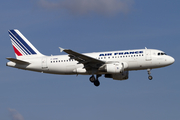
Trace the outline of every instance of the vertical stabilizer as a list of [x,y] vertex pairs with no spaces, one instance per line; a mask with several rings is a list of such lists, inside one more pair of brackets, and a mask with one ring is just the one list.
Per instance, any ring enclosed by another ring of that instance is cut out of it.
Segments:
[[9,33],[10,39],[12,43],[13,48],[16,56],[16,58],[28,57],[32,57],[43,56],[28,40],[23,36],[19,30],[15,29],[14,30],[10,30],[8,31]]

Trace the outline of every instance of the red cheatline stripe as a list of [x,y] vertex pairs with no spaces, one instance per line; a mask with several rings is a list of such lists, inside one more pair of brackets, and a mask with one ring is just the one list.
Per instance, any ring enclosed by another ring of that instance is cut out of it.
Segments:
[[14,50],[14,52],[17,54],[15,55],[22,56],[22,54],[13,46]]

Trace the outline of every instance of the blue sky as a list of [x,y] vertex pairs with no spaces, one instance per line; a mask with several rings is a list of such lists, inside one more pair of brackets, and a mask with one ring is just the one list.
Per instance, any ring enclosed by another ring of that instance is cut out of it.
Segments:
[[[178,76],[179,72],[180,58],[178,53],[180,50],[179,44],[180,34],[180,7],[180,0],[175,0],[171,1],[167,0],[153,0],[149,1],[139,0],[68,0],[55,0],[51,1],[45,0],[31,0],[29,1],[18,0],[14,1],[0,1],[0,38],[1,42],[0,83],[0,120],[68,120],[72,119],[83,120],[102,120],[120,120],[118,119],[129,120],[135,119],[142,120],[180,120],[179,110],[180,106],[180,82]],[[149,48],[159,49],[174,57],[176,61],[173,65],[163,68],[152,70],[153,80],[149,82],[147,71],[131,71],[128,81],[117,81],[100,77],[101,86],[96,87],[88,81],[90,76],[77,76],[73,75],[69,76],[45,74],[20,70],[4,66],[8,62],[5,57],[15,57],[14,52],[8,34],[7,30],[16,28],[20,30],[40,52],[46,55],[57,55],[66,53],[60,53],[58,47],[69,48],[81,53],[86,52],[92,52],[118,50]]]

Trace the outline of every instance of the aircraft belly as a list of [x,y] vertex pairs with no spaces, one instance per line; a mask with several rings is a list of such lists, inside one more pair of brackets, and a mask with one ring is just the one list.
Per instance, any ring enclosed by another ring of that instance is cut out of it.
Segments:
[[128,70],[134,70],[138,69],[139,66],[137,61],[129,61],[128,64]]
[[147,61],[143,59],[135,59],[137,60],[132,60],[128,61],[128,70],[141,70],[150,68],[154,67],[152,59],[151,61]]
[[51,64],[48,66],[49,70],[50,71],[46,71],[46,72],[58,74],[76,74],[76,72],[74,70],[76,69],[77,65],[73,64],[52,64],[54,65]]
[[74,70],[75,68],[76,70],[76,66],[74,65],[67,65],[66,68],[66,73],[75,73],[73,72]]

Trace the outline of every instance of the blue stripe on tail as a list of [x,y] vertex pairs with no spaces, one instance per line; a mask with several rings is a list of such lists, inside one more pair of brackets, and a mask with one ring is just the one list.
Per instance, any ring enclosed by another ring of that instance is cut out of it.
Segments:
[[17,49],[21,49],[21,52],[22,50],[24,54],[29,55],[31,53],[26,53],[28,52],[23,49],[25,49],[18,40],[17,41],[13,34],[9,32],[10,38],[12,40],[12,44],[13,43],[19,48]]
[[[32,54],[38,54],[14,30],[10,30],[10,32],[9,33],[11,37],[13,37],[13,39],[15,39],[13,40],[15,42],[19,44],[18,46],[20,46],[21,49],[22,49],[22,51],[26,51],[26,53],[28,53],[29,55],[32,55]],[[15,40],[15,41],[14,40]]]

